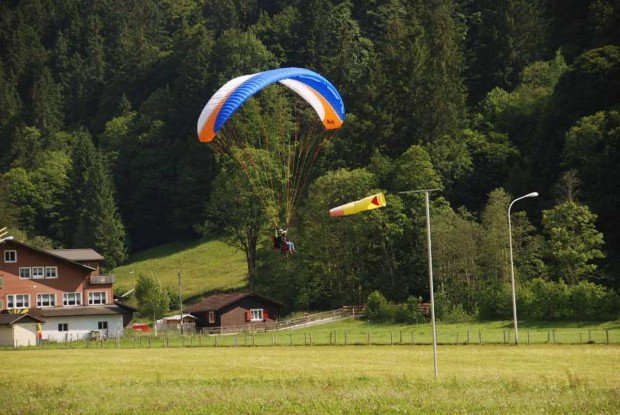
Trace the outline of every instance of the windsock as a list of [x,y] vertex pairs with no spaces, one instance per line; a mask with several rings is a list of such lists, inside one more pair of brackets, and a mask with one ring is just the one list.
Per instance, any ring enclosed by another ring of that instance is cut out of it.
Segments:
[[371,210],[386,206],[386,201],[383,193],[379,193],[360,200],[352,202],[330,209],[329,214],[330,217],[334,217],[345,216],[349,215],[356,214],[363,211]]

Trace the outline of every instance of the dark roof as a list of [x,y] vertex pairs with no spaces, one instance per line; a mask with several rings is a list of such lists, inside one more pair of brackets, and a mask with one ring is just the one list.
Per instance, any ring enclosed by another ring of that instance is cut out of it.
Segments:
[[79,263],[57,254],[41,249],[35,247],[13,239],[6,239],[0,241],[0,245],[4,243],[13,243],[19,245],[28,249],[32,251],[51,256],[63,261],[90,271],[92,271],[96,269],[86,265]]
[[282,303],[256,293],[228,293],[224,294],[215,294],[208,297],[197,303],[190,305],[184,309],[188,312],[198,312],[208,310],[219,310],[231,304],[239,301],[249,296],[257,298],[264,301],[269,302],[278,306],[283,306]]
[[103,261],[104,257],[94,250],[92,249],[57,249],[55,250],[46,250],[50,253],[67,259],[73,261]]
[[116,305],[103,305],[101,306],[87,306],[65,307],[39,308],[30,310],[30,312],[42,317],[63,317],[89,315],[104,315],[125,314],[130,312]]
[[122,302],[119,300],[115,298],[114,300],[114,304],[128,312],[134,312],[138,311],[138,309]]
[[12,326],[17,323],[22,322],[22,323],[35,322],[42,323],[45,321],[40,319],[29,314],[0,314],[0,325],[5,325]]

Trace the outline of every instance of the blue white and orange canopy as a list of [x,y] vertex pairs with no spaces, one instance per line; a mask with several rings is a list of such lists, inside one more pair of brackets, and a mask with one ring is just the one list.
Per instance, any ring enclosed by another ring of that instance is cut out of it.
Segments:
[[345,110],[343,101],[338,91],[327,79],[315,72],[301,68],[281,68],[238,77],[229,81],[214,94],[203,109],[197,124],[197,131],[200,141],[209,142],[213,140],[218,132],[232,115],[250,98],[264,88],[277,82],[281,83],[296,92],[313,107],[326,129],[336,129],[342,126],[345,116]]

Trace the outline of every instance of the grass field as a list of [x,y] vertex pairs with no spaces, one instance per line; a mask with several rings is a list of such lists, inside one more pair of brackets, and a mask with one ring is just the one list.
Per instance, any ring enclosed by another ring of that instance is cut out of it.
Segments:
[[214,290],[228,290],[242,288],[246,282],[247,268],[244,253],[219,241],[210,241],[176,242],[139,252],[131,256],[126,264],[115,269],[111,273],[116,275],[117,281],[115,288],[126,290],[131,289],[138,275],[142,274],[155,276],[165,286],[172,286],[177,287],[178,282],[177,271],[182,270],[183,292],[185,298],[190,297]]
[[309,347],[143,349],[113,350],[37,350],[0,352],[0,411],[4,414],[145,414],[162,413],[185,414],[354,414],[451,413],[596,413],[607,414],[618,413],[620,406],[620,347],[601,345],[538,345],[528,346],[439,346],[439,381],[432,379],[432,354],[429,346]]

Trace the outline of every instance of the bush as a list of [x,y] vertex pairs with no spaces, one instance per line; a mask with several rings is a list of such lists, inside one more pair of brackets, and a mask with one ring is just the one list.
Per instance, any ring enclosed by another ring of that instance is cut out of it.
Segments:
[[373,323],[381,323],[391,321],[393,316],[392,311],[385,297],[378,291],[374,291],[368,296],[366,310],[366,316],[369,321]]
[[438,292],[435,296],[435,310],[436,318],[441,321],[447,323],[455,323],[469,321],[473,318],[463,309],[462,304],[453,304],[444,293]]
[[416,324],[423,323],[427,320],[420,311],[419,306],[419,299],[415,297],[410,296],[404,304],[394,305],[393,308],[393,318],[396,323],[405,324]]
[[617,318],[620,300],[618,294],[599,285],[585,281],[584,280],[571,288],[569,300],[573,311],[573,317],[582,320],[612,320]]
[[[527,320],[542,321],[575,320],[615,320],[618,316],[620,305],[620,296],[615,292],[600,285],[585,281],[572,285],[568,285],[562,281],[555,282],[537,278],[530,281],[525,282],[517,286],[517,308],[519,318]],[[511,319],[512,315],[511,284],[503,284],[490,287],[482,292],[478,299],[480,319]]]
[[480,292],[478,299],[479,318],[485,320],[506,319],[510,319],[512,315],[512,311],[511,288],[510,284],[497,284],[486,288]]

